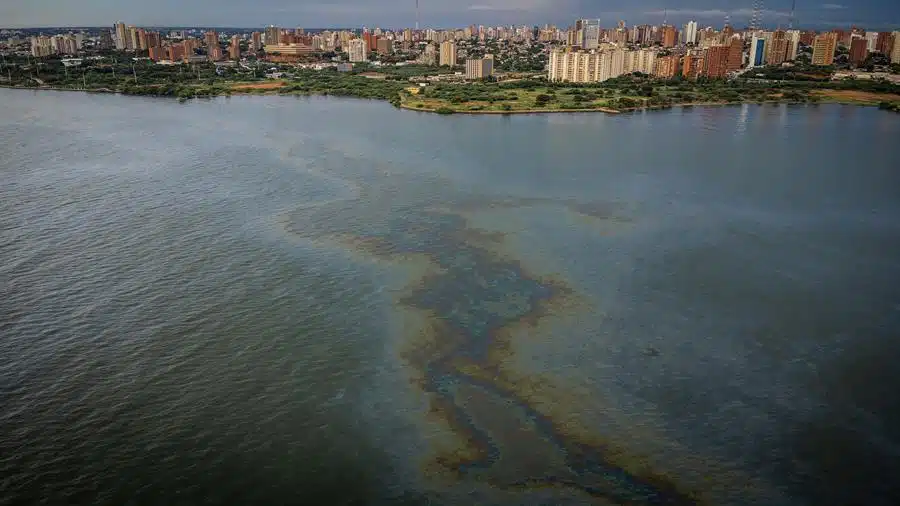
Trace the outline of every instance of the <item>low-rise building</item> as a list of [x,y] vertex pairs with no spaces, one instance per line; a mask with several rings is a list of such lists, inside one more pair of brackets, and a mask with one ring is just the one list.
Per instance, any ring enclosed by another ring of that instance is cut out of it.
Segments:
[[266,54],[266,58],[271,61],[280,62],[295,62],[314,52],[313,48],[308,45],[300,43],[295,43],[291,44],[267,44],[264,46]]

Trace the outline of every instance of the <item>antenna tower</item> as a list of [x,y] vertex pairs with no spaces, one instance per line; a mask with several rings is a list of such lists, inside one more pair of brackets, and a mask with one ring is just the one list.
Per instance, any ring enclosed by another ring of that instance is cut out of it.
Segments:
[[749,28],[754,31],[759,30],[761,27],[763,4],[763,0],[754,0],[753,5],[753,13],[750,22]]
[[789,29],[793,29],[793,27],[795,20],[795,14],[796,0],[793,0],[790,14],[789,25]]
[[415,4],[416,10],[416,19],[415,28],[418,32],[419,28],[419,0],[416,0]]

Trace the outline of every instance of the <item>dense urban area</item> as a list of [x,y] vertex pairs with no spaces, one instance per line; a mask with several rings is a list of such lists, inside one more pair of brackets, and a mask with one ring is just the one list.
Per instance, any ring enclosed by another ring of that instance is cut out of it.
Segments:
[[756,24],[743,29],[703,27],[692,21],[679,28],[670,24],[604,27],[598,19],[578,19],[569,28],[516,26],[502,27],[471,26],[459,29],[343,30],[286,29],[272,25],[261,30],[136,27],[120,22],[109,28],[0,30],[0,86],[63,89],[175,97],[181,100],[238,93],[323,94],[388,100],[400,108],[443,113],[498,113],[595,110],[613,112],[678,105],[783,102],[836,102],[874,105],[900,112],[900,31],[876,32],[857,27],[820,32],[794,29],[765,30]]

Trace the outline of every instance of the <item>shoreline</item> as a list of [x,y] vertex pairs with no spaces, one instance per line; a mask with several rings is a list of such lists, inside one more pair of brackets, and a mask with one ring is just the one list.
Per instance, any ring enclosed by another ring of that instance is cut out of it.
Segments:
[[[697,102],[679,103],[661,106],[636,107],[624,109],[613,109],[605,107],[570,109],[524,109],[504,111],[500,110],[455,110],[451,113],[440,113],[437,109],[419,108],[402,103],[396,106],[400,110],[450,116],[455,115],[518,115],[576,113],[601,113],[615,115],[645,111],[654,111],[678,108],[736,106],[748,104],[755,105],[781,104],[786,105],[805,105],[834,104],[864,107],[878,107],[877,103],[869,103],[847,99],[843,100],[833,97],[814,102],[808,101],[785,101],[781,100],[769,101],[711,102]],[[344,96],[316,93],[311,94],[279,93],[280,88],[264,89],[231,89],[226,93],[182,99],[172,96],[166,96],[124,93],[106,88],[85,89],[81,88],[65,88],[48,86],[34,87],[13,86],[6,84],[0,84],[0,88],[13,90],[73,92],[101,94],[113,94],[127,96],[164,98],[179,102],[190,100],[234,96],[321,96],[390,102],[385,99]]]

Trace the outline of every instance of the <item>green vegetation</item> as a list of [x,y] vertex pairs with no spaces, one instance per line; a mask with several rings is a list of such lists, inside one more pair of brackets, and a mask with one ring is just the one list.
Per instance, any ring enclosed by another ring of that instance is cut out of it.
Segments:
[[893,102],[889,102],[885,101],[880,103],[879,106],[880,109],[886,110],[898,113],[900,113],[900,101]]
[[[208,63],[159,65],[144,60],[136,62],[122,54],[111,53],[98,60],[85,60],[80,66],[64,67],[58,58],[35,59],[24,57],[9,57],[0,70],[0,84],[17,87],[71,89],[178,98],[183,101],[193,98],[236,94],[328,95],[390,101],[393,105],[443,113],[501,113],[580,110],[626,111],[647,108],[664,108],[676,105],[748,103],[798,103],[828,101],[872,105],[886,102],[888,110],[894,110],[900,97],[900,86],[878,80],[830,81],[831,68],[803,65],[757,69],[739,79],[689,81],[684,79],[660,80],[639,73],[598,83],[550,83],[543,76],[494,82],[431,84],[414,96],[405,90],[419,77],[446,74],[450,69],[418,65],[377,67],[363,64],[355,67],[352,72],[339,72],[335,69],[309,70],[294,66],[257,62],[227,67]],[[266,73],[278,73],[279,79],[266,79]],[[377,78],[365,77],[366,72],[377,72]]]

